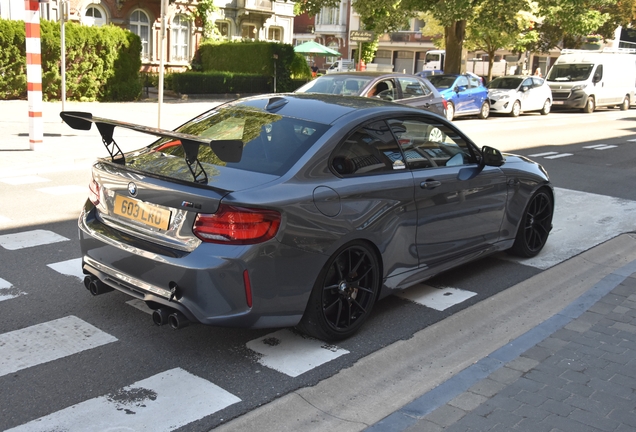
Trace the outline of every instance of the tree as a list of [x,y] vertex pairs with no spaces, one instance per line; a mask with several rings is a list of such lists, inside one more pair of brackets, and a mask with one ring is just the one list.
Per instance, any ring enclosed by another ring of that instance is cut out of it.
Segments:
[[533,4],[525,0],[486,0],[475,8],[474,15],[467,24],[468,30],[466,40],[466,48],[470,50],[479,50],[487,53],[489,62],[488,75],[488,81],[492,80],[492,70],[495,54],[500,49],[509,49],[513,51],[525,51],[525,47],[538,41],[538,33],[534,28],[534,23],[536,19],[533,14]]

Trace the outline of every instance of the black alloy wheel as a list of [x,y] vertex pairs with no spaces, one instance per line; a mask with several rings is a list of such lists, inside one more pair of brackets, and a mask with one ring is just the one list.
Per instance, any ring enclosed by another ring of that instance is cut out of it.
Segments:
[[523,257],[534,257],[540,252],[546,243],[550,232],[552,228],[553,206],[553,200],[551,195],[546,189],[540,189],[531,198],[524,212],[517,234],[515,241],[510,251],[511,254],[517,255]]
[[303,332],[322,340],[332,341],[341,340],[349,337],[357,331],[368,317],[375,302],[380,285],[380,267],[375,253],[364,242],[355,242],[344,247],[334,254],[321,273],[313,289],[307,309],[298,327]]

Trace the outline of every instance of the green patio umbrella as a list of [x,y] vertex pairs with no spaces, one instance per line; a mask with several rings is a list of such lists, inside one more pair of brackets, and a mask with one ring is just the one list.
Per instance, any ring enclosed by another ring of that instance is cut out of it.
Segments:
[[343,56],[339,52],[318,43],[314,41],[309,41],[294,47],[294,51],[301,54],[308,55],[314,55],[335,56],[339,57]]

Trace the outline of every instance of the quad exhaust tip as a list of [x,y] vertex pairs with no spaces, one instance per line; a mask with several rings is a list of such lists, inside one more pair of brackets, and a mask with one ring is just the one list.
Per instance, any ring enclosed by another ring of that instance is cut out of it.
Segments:
[[91,294],[95,296],[103,294],[114,290],[112,288],[105,284],[96,277],[91,275],[85,277],[83,282],[85,287],[89,290]]
[[173,309],[167,308],[160,308],[153,311],[152,315],[152,319],[155,325],[160,326],[167,324],[172,328],[176,330],[181,329],[188,326],[190,322],[186,316],[182,313]]

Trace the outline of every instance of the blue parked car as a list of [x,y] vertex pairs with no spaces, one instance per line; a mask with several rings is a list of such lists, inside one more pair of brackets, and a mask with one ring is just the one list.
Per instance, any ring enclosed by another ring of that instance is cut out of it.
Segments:
[[441,94],[448,103],[447,110],[447,117],[449,121],[458,116],[477,115],[484,120],[489,116],[490,110],[488,95],[488,90],[483,84],[482,80],[479,76],[472,74],[453,75],[453,74],[432,75],[428,77],[430,82]]

